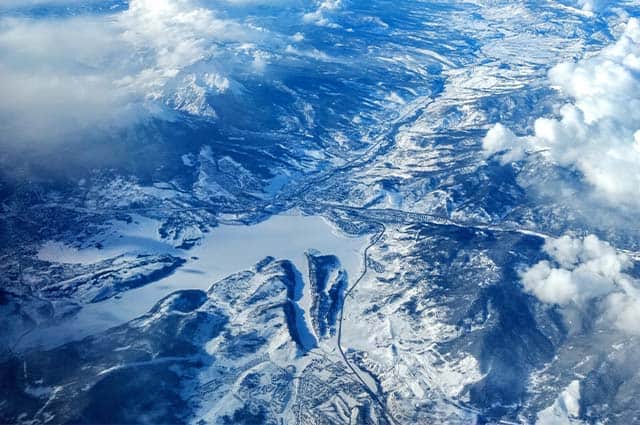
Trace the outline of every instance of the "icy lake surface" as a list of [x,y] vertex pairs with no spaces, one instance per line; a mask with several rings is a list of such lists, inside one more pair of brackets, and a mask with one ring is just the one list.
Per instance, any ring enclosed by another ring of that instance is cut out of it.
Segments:
[[75,249],[53,241],[43,245],[38,257],[45,260],[72,263],[93,262],[120,254],[141,252],[152,253],[169,253],[182,256],[188,261],[173,274],[161,280],[142,287],[125,292],[121,296],[85,306],[76,316],[58,325],[42,328],[26,336],[20,343],[21,348],[39,346],[50,348],[91,335],[124,323],[146,313],[159,300],[176,290],[195,289],[207,290],[213,283],[229,275],[252,267],[255,263],[268,256],[291,260],[306,277],[308,270],[305,253],[310,250],[336,255],[341,261],[350,276],[356,276],[361,269],[362,251],[367,242],[367,237],[351,237],[339,231],[322,217],[294,213],[274,216],[256,225],[222,225],[212,230],[203,240],[201,244],[188,251],[178,250],[151,239],[135,238],[140,234],[149,235],[153,225],[151,221],[141,220],[117,229],[117,235],[101,248]]

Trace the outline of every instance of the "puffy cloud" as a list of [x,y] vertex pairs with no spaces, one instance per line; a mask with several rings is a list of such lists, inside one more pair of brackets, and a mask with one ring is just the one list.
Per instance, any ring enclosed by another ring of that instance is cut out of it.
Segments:
[[497,153],[501,153],[501,160],[505,163],[520,160],[525,154],[525,146],[513,132],[503,125],[498,123],[489,130],[483,140],[482,144],[483,148],[486,152]]
[[610,202],[637,206],[640,195],[640,137],[638,132],[640,128],[640,20],[630,19],[624,32],[616,43],[604,49],[598,54],[575,63],[563,63],[554,67],[549,73],[550,82],[563,93],[573,98],[573,102],[559,108],[559,118],[541,118],[535,121],[533,136],[518,137],[500,124],[489,130],[483,142],[484,151],[488,156],[495,155],[504,163],[527,159],[532,152],[539,153],[552,162],[578,170],[601,197]]
[[605,301],[605,316],[607,320],[615,325],[619,329],[631,334],[640,334],[640,329],[638,329],[638,325],[640,322],[640,301],[637,296],[628,296],[623,293],[613,293]]
[[305,13],[303,16],[303,22],[308,23],[312,23],[319,26],[332,27],[338,27],[338,25],[333,22],[331,22],[329,18],[326,17],[327,13],[333,12],[341,7],[341,0],[323,0],[318,2],[316,11]]
[[216,60],[222,43],[248,44],[260,38],[262,31],[239,22],[217,18],[215,11],[190,0],[130,0],[128,9],[108,15],[87,15],[72,17],[0,18],[0,91],[3,95],[0,105],[0,130],[5,144],[53,143],[84,134],[84,130],[103,127],[124,126],[150,116],[162,116],[173,109],[215,118],[214,106],[208,104],[207,95],[226,91],[231,86],[223,62]]
[[638,333],[637,324],[640,317],[640,297],[634,279],[625,272],[633,265],[627,255],[617,252],[614,247],[591,234],[583,239],[566,236],[556,239],[547,240],[543,249],[551,259],[539,262],[523,272],[521,278],[525,290],[535,296],[544,303],[581,308],[594,301],[600,303],[604,319],[618,328],[627,332]]
[[597,237],[590,235],[583,239],[574,239],[568,236],[564,236],[558,239],[547,241],[544,247],[545,252],[552,258],[557,267],[548,261],[543,261],[535,265],[523,274],[522,279],[525,289],[535,295],[543,302],[563,305],[571,302],[582,304],[592,299],[609,293],[616,289],[617,283],[623,276],[622,272],[630,263],[626,256],[619,254],[608,243],[600,241]]
[[607,5],[607,0],[577,0],[577,5],[583,9],[584,11],[593,13],[594,12],[598,12],[604,9]]

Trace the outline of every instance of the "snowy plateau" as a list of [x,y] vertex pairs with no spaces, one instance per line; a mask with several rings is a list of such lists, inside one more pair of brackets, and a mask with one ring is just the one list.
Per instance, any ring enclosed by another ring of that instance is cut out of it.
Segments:
[[447,424],[626,425],[640,422],[640,0],[0,0],[0,424]]

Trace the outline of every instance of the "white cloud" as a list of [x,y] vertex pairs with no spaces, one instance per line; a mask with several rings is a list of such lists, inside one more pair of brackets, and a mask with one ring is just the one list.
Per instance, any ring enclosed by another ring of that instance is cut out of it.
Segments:
[[602,50],[599,54],[576,63],[564,63],[556,66],[549,73],[550,82],[563,93],[573,98],[573,102],[566,104],[559,109],[560,118],[540,118],[535,123],[533,136],[518,137],[499,124],[489,131],[483,142],[483,147],[487,155],[497,154],[503,163],[527,159],[530,152],[541,152],[545,158],[562,166],[574,168],[579,171],[599,196],[609,202],[617,204],[637,205],[640,198],[640,151],[637,133],[640,129],[640,21],[630,18],[624,33],[616,43]]
[[66,19],[61,25],[49,21],[3,20],[0,25],[0,92],[4,94],[0,104],[0,125],[7,143],[9,138],[17,138],[19,142],[36,139],[46,135],[49,139],[66,136],[72,129],[87,126],[100,125],[123,118],[128,114],[119,115],[126,110],[131,100],[130,94],[113,85],[113,79],[117,74],[116,65],[106,63],[109,57],[118,57],[117,44],[112,41],[118,34],[98,19]]
[[276,5],[281,6],[286,5],[297,2],[297,0],[219,0],[226,3],[231,5],[244,6],[267,5],[272,6]]
[[603,9],[606,5],[606,1],[604,0],[577,0],[577,4],[585,11],[590,12],[597,12]]
[[637,296],[627,296],[627,294],[621,293],[613,293],[606,299],[605,316],[608,321],[612,323],[618,328],[630,334],[640,334],[640,329],[638,329],[638,325],[640,322],[640,301]]
[[563,305],[572,302],[576,304],[583,304],[590,300],[611,292],[616,289],[617,282],[622,278],[622,270],[630,264],[625,255],[620,255],[607,243],[601,241],[591,234],[582,240],[564,236],[558,239],[547,241],[544,247],[545,251],[559,267],[555,267],[549,261],[543,261],[535,265],[522,275],[522,279],[526,290],[534,294],[543,302]]
[[499,122],[488,131],[482,142],[483,149],[487,152],[496,153],[501,153],[501,162],[506,163],[519,160],[525,155],[525,144],[521,143],[518,137],[513,132]]
[[640,317],[640,297],[634,279],[625,272],[631,267],[632,263],[627,255],[619,253],[608,243],[600,240],[593,234],[582,239],[566,236],[556,239],[547,240],[543,249],[549,255],[550,259],[538,263],[521,273],[521,278],[525,291],[531,293],[544,303],[581,308],[594,301],[599,302],[605,321],[624,331],[640,334],[637,324]]
[[173,109],[215,118],[215,105],[208,105],[207,94],[225,92],[231,86],[224,64],[217,60],[222,43],[244,43],[261,38],[261,30],[235,21],[218,18],[213,10],[204,7],[192,0],[131,0],[127,10],[108,15],[59,18],[0,18],[0,91],[3,95],[0,105],[0,130],[4,135],[5,144],[51,143],[82,134],[85,129],[95,130],[101,127],[125,126],[144,118],[161,114],[163,104],[167,110]]
[[331,27],[335,28],[340,26],[333,22],[327,17],[327,14],[333,12],[341,7],[341,0],[323,0],[317,2],[317,7],[315,11],[306,13],[303,16],[303,22],[308,23],[312,23],[319,26]]

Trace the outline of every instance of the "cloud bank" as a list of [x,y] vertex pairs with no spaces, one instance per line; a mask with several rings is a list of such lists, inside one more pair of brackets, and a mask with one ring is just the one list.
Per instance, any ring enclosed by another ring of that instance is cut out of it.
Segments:
[[534,295],[542,302],[567,307],[575,307],[582,310],[592,303],[597,303],[603,321],[627,333],[640,334],[640,330],[637,325],[640,318],[640,294],[637,288],[638,283],[626,272],[634,265],[627,255],[619,253],[609,243],[599,240],[594,234],[583,238],[573,238],[569,236],[547,240],[543,249],[551,259],[542,261],[521,273],[521,278],[525,291]]
[[499,123],[489,130],[483,141],[483,148],[487,156],[495,155],[504,163],[527,159],[534,152],[559,165],[575,169],[580,172],[601,198],[613,204],[638,205],[640,197],[640,21],[632,18],[618,41],[594,56],[575,63],[561,63],[549,71],[549,78],[554,87],[574,100],[559,108],[559,118],[541,118],[535,121],[534,135],[519,137]]
[[225,51],[219,47],[225,44],[249,45],[245,50],[252,50],[251,44],[262,37],[262,30],[232,20],[219,18],[214,11],[190,0],[130,0],[128,10],[106,15],[67,17],[0,17],[0,92],[4,95],[0,103],[0,128],[3,146],[39,143],[53,143],[81,135],[90,129],[94,134],[101,128],[107,130],[128,125],[149,117],[165,116],[175,110],[215,119],[214,105],[209,105],[208,96],[226,91],[231,86],[225,61],[217,59]]

